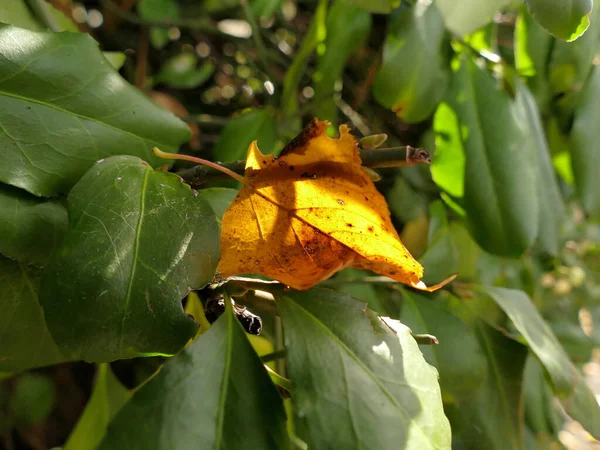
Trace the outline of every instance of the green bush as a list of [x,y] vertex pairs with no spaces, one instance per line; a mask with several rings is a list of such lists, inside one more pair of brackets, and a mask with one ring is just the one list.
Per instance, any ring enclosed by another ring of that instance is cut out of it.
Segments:
[[[339,449],[542,449],[560,445],[558,435],[568,415],[600,439],[600,408],[581,371],[600,342],[600,225],[600,9],[589,0],[454,0],[216,1],[162,0],[75,2],[67,0],[0,0],[0,381],[0,447],[86,449],[324,448]],[[308,291],[294,291],[262,278],[215,280],[222,215],[240,187],[207,168],[178,163],[166,169],[152,149],[201,155],[240,172],[248,145],[255,139],[263,152],[278,151],[313,118],[351,124],[357,137],[385,133],[390,149],[409,144],[432,152],[432,164],[411,166],[381,152],[378,187],[386,198],[403,242],[425,267],[425,282],[434,283],[458,272],[457,281],[434,293],[421,293],[365,272],[349,268]],[[261,316],[262,337],[248,336],[257,324]]]

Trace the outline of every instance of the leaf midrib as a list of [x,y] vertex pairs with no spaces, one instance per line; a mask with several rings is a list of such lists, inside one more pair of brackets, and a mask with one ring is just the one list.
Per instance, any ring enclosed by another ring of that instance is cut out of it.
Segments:
[[142,183],[140,197],[140,211],[136,227],[133,257],[129,278],[127,292],[123,311],[123,315],[121,323],[121,335],[119,345],[119,354],[122,354],[125,329],[125,324],[131,300],[131,297],[137,266],[140,243],[141,228],[143,224],[145,211],[145,202],[148,180],[151,169],[149,166],[145,166],[144,177]]

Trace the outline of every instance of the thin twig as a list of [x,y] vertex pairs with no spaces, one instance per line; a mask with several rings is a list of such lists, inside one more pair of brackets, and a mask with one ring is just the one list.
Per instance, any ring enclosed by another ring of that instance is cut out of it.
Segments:
[[[429,164],[431,161],[430,153],[425,149],[408,146],[384,148],[372,150],[359,149],[363,166],[371,168],[398,167],[404,167],[421,164]],[[198,186],[207,183],[226,180],[229,178],[218,171],[212,168],[205,166],[200,165],[178,172],[178,174],[185,181],[194,186]],[[243,175],[245,170],[245,161],[236,161],[234,162],[221,164],[221,166],[237,174]]]
[[34,13],[37,18],[42,22],[42,24],[54,32],[58,32],[63,31],[55,17],[53,16],[49,6],[44,0],[27,0],[29,5],[31,9]]
[[107,10],[124,20],[139,26],[147,26],[165,28],[177,27],[198,30],[207,33],[225,35],[210,19],[204,18],[171,20],[169,19],[156,20],[142,19],[138,15],[125,11],[120,8],[111,0],[100,0],[101,5]]
[[271,80],[275,79],[268,65],[268,59],[267,50],[261,35],[260,33],[260,29],[257,23],[252,10],[247,0],[239,0],[246,19],[250,25],[252,32],[252,37],[258,53],[260,64],[267,75]]

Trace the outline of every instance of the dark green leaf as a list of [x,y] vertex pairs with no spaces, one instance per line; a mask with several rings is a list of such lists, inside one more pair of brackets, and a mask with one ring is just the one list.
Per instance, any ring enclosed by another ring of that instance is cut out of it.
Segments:
[[497,255],[518,257],[534,242],[538,228],[538,203],[535,189],[535,175],[532,163],[533,149],[527,149],[528,140],[524,130],[518,122],[511,102],[507,94],[499,90],[491,76],[477,67],[471,60],[463,60],[461,67],[455,74],[449,102],[461,126],[453,132],[461,138],[451,139],[455,142],[463,142],[466,159],[464,183],[464,204],[470,229],[476,241],[484,250]]
[[9,406],[11,415],[16,424],[22,427],[29,427],[42,423],[48,416],[55,405],[56,399],[56,394],[53,381],[48,375],[35,373],[25,373],[17,378],[10,400]]
[[419,122],[430,116],[444,95],[449,79],[449,67],[442,50],[445,34],[443,19],[435,3],[422,2],[412,7],[403,4],[391,16],[383,51],[383,62],[377,74],[373,87],[373,95],[378,102],[395,111],[400,118],[409,123]]
[[0,256],[0,371],[10,371],[17,372],[32,368],[62,362],[68,360],[56,346],[47,328],[44,318],[44,313],[38,301],[39,283],[38,271]]
[[322,289],[313,289],[306,292],[289,291],[276,298],[284,326],[289,373],[294,386],[293,401],[298,419],[306,426],[307,436],[300,436],[307,441],[311,449],[338,448],[348,450],[356,448],[389,449],[448,449],[450,445],[450,430],[443,412],[436,370],[426,363],[408,329],[398,321],[380,318],[362,304],[348,295]]
[[524,337],[528,345],[544,367],[551,381],[554,392],[560,398],[567,413],[585,427],[587,431],[596,437],[600,436],[600,409],[593,394],[572,363],[549,326],[541,316],[527,295],[521,291],[497,287],[483,286],[479,289],[490,296],[508,315],[516,328]]
[[218,221],[220,222],[226,210],[231,204],[238,193],[237,190],[229,188],[208,188],[198,191],[198,195],[206,200],[214,211]]
[[440,302],[439,298],[430,299],[404,289],[402,290],[404,301],[401,319],[416,335],[425,333],[435,335],[439,341],[438,345],[420,347],[427,362],[431,364],[438,369],[443,398],[445,402],[455,402],[469,397],[473,391],[478,388],[486,377],[487,361],[479,343],[464,322],[447,310]]
[[470,398],[447,407],[454,434],[462,440],[467,450],[523,450],[523,409],[522,390],[523,372],[528,349],[478,319],[474,324],[474,331],[487,358],[487,376],[480,387]]
[[19,189],[4,185],[0,185],[0,253],[7,257],[29,264],[37,266],[44,266],[55,248],[61,241],[67,228],[67,210],[59,201],[39,199]]
[[227,162],[245,159],[250,144],[256,139],[260,150],[264,153],[271,153],[274,149],[277,134],[276,121],[272,109],[264,108],[266,109],[257,109],[243,114],[227,123],[221,133],[220,138],[213,150],[213,154],[218,161]]
[[551,96],[547,72],[548,64],[554,41],[554,39],[523,9],[517,20],[514,40],[515,67],[520,76],[526,77],[527,84],[537,101],[541,111],[545,112],[548,108]]
[[281,6],[284,0],[252,0],[251,4],[254,15],[261,18],[269,18],[273,16]]
[[526,130],[528,141],[527,147],[534,149],[534,159],[528,163],[535,168],[534,174],[536,179],[537,193],[539,205],[539,213],[537,239],[540,248],[551,255],[557,255],[559,248],[561,226],[565,213],[565,208],[550,157],[550,152],[546,139],[539,111],[533,97],[527,88],[517,78],[516,83],[516,93],[515,108],[521,117],[520,123]]
[[99,450],[143,450],[230,449],[272,449],[276,450],[289,448],[283,405],[280,397],[238,322],[228,309],[220,318],[187,349],[167,362],[156,376],[143,386],[121,410],[112,422]]
[[537,433],[544,433],[547,435],[554,435],[559,432],[562,425],[560,418],[560,414],[556,406],[552,392],[545,377],[543,368],[537,359],[530,354],[527,358],[525,366],[523,388],[525,407],[525,417],[528,427]]
[[199,288],[212,280],[219,257],[219,227],[214,213],[206,201],[196,195],[174,174],[155,171],[137,157],[117,156],[98,163],[89,170],[71,192],[68,199],[69,229],[61,246],[44,272],[41,298],[48,325],[56,341],[74,358],[97,362],[150,354],[172,354],[179,350],[195,333],[198,325],[184,313],[181,301],[190,288]]
[[388,13],[398,6],[401,2],[401,0],[353,0],[352,3],[364,9],[373,13],[382,14]]
[[442,14],[447,28],[453,33],[461,37],[471,33],[491,22],[495,14],[503,7],[508,4],[510,0],[436,0],[436,3]]
[[68,192],[95,160],[115,154],[131,154],[144,158],[152,164],[161,165],[166,163],[152,154],[152,146],[158,146],[165,151],[175,151],[190,135],[187,125],[168,112],[161,109],[118,75],[101,53],[96,42],[88,34],[37,32],[0,25],[0,97],[2,104],[0,112],[0,181],[22,188],[36,195],[50,196]]
[[[179,7],[176,0],[141,0],[137,6],[137,10],[141,18],[149,21],[172,20],[177,20],[179,17]],[[168,28],[155,27],[150,28],[150,39],[154,48],[161,49],[170,41]]]
[[589,23],[590,15],[593,5],[593,0],[525,0],[528,9],[532,16],[550,33],[558,38],[567,41],[571,41],[576,39],[583,34],[588,27]]
[[164,83],[174,88],[185,89],[192,89],[198,87],[208,80],[215,70],[215,65],[207,61],[197,69],[197,58],[191,53],[181,53],[170,58],[163,64],[160,71],[155,78],[155,82]]
[[340,79],[348,61],[352,54],[366,40],[371,28],[371,17],[369,13],[346,0],[337,0],[329,10],[326,22],[326,37],[324,47],[325,51],[317,56],[317,68],[313,75],[315,106],[315,116],[322,120],[329,120],[336,123],[337,109],[334,98],[335,83]]
[[131,397],[132,393],[122,385],[113,373],[108,364],[104,363],[98,366],[94,388],[90,398],[82,414],[62,450],[95,450],[102,439],[111,420]]
[[600,168],[600,153],[597,148],[600,137],[600,129],[596,120],[600,115],[600,71],[599,67],[594,67],[584,87],[581,102],[576,111],[571,136],[571,162],[577,194],[586,212],[595,218],[600,218]]

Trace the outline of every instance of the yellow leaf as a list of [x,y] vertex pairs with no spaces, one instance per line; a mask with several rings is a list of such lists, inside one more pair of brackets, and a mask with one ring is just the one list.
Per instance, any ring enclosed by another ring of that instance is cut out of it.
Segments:
[[340,126],[340,138],[330,139],[326,132],[329,123],[315,119],[303,132],[288,144],[277,158],[272,155],[262,155],[255,142],[249,146],[243,187],[223,217],[221,242],[222,256],[218,269],[223,277],[247,273],[257,273],[267,276],[296,289],[308,289],[347,266],[370,270],[419,289],[435,290],[451,280],[447,280],[428,289],[422,281],[423,268],[410,254],[402,244],[393,226],[386,202],[362,167],[355,138],[351,135],[347,126]]

